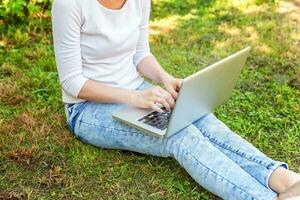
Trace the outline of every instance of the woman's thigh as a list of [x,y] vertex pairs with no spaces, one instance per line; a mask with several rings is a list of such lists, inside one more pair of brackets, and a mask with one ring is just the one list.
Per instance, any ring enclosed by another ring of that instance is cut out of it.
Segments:
[[166,143],[166,139],[148,135],[141,131],[135,128],[129,126],[123,123],[118,121],[112,117],[112,112],[116,110],[121,109],[124,105],[116,104],[101,104],[93,102],[88,102],[77,121],[75,127],[74,132],[77,137],[83,141],[98,147],[109,149],[121,149],[133,151],[141,153],[165,157],[170,156],[166,152],[164,148]]

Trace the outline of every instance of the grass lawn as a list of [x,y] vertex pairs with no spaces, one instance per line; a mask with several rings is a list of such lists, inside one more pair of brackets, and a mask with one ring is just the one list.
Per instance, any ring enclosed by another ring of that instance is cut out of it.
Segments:
[[[196,183],[174,159],[157,157],[119,150],[104,150],[87,145],[75,139],[67,128],[52,46],[51,21],[49,17],[32,19],[29,23],[19,24],[1,24],[0,35],[0,199],[76,199],[218,199]],[[272,158],[287,162],[293,170],[300,172],[300,6],[300,1],[276,1],[250,0],[246,1],[231,0],[217,1],[185,0],[153,0],[151,19],[151,47],[153,53],[168,72],[182,78],[250,44],[253,49],[234,93],[229,101],[215,112],[227,125]]]

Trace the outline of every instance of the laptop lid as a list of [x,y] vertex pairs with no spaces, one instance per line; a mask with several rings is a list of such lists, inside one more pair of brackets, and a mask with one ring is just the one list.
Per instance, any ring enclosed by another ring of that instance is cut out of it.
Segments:
[[249,54],[251,48],[248,47],[216,63],[211,65],[196,73],[189,76],[183,80],[179,94],[177,98],[176,103],[171,116],[166,135],[167,137],[177,132],[203,116],[213,111],[213,109],[227,101],[232,93],[239,76]]

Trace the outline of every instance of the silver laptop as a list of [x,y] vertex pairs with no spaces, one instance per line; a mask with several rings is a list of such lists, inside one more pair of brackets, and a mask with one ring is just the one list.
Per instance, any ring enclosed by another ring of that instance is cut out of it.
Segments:
[[176,101],[175,106],[171,111],[167,111],[163,106],[162,109],[164,110],[161,114],[151,109],[144,109],[133,107],[126,107],[113,113],[113,117],[129,125],[141,130],[147,134],[160,137],[168,137],[189,125],[201,117],[213,111],[218,106],[222,104],[228,100],[232,93],[241,71],[249,54],[251,48],[248,47],[234,54],[183,79]]

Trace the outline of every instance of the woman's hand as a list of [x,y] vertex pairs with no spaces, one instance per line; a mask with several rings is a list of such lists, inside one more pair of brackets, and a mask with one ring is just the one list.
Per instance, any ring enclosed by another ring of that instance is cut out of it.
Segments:
[[142,90],[133,90],[131,94],[131,98],[130,98],[128,103],[133,106],[143,108],[151,108],[158,112],[163,112],[163,110],[155,103],[159,103],[161,104],[169,110],[175,106],[175,102],[172,96],[169,92],[158,86],[154,86],[154,87],[148,89]]
[[172,96],[174,100],[176,100],[178,95],[179,90],[181,85],[182,79],[175,78],[171,75],[167,74],[163,79],[162,77],[162,83],[163,83],[165,88]]

